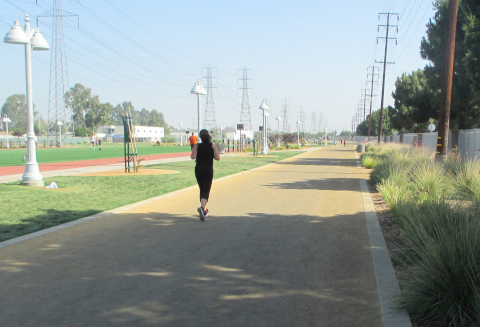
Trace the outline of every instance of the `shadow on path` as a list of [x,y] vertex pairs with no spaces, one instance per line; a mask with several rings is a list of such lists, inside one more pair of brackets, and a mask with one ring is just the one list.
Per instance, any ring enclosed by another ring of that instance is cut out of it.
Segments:
[[128,326],[380,326],[380,312],[377,306],[375,280],[364,279],[372,273],[370,248],[358,234],[358,228],[364,228],[364,213],[326,217],[311,215],[297,215],[289,216],[254,213],[241,216],[211,216],[202,224],[197,217],[150,212],[131,214],[119,214],[75,226],[75,233],[64,230],[28,241],[33,251],[15,251],[13,245],[0,250],[0,290],[1,326]]

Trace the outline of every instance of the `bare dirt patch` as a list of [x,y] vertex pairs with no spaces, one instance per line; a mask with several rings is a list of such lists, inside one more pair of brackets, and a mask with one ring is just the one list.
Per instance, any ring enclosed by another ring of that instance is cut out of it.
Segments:
[[175,174],[180,172],[175,170],[153,169],[139,169],[139,171],[135,173],[125,173],[125,169],[120,169],[122,170],[117,170],[98,172],[83,174],[77,175],[80,176],[143,176],[150,175],[171,174]]

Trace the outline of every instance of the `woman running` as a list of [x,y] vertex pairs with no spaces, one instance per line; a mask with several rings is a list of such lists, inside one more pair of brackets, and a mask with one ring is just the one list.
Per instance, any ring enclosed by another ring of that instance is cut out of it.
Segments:
[[195,174],[200,190],[200,198],[201,206],[197,210],[200,216],[200,220],[203,221],[208,215],[208,210],[206,207],[209,197],[213,178],[213,159],[220,161],[220,155],[216,146],[212,141],[211,137],[208,131],[204,129],[202,129],[199,134],[202,143],[198,144],[198,143],[193,146],[191,155],[191,159],[196,159]]

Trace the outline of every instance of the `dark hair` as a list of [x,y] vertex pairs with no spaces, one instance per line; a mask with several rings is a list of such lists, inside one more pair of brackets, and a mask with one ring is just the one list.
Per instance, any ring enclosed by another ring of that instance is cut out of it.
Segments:
[[199,134],[199,136],[202,141],[202,143],[212,143],[212,139],[207,129],[202,129]]

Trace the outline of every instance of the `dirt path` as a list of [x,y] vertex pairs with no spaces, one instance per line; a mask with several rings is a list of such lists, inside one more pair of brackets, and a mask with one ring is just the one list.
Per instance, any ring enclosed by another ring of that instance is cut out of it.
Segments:
[[214,182],[209,206],[211,213],[203,223],[197,218],[198,192],[196,188],[144,204],[128,211],[111,215],[0,249],[0,326],[287,326],[382,326],[382,322],[359,181],[368,177],[364,170],[357,169],[353,150],[329,148],[310,152],[257,170]]

